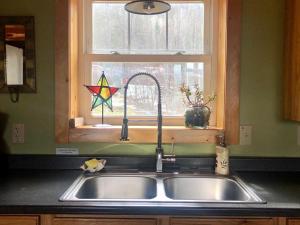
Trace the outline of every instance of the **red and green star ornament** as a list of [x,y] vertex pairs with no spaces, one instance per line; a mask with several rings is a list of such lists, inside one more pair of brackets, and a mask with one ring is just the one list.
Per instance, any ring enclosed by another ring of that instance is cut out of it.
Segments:
[[110,87],[105,75],[104,72],[103,72],[100,78],[97,83],[97,85],[85,85],[86,88],[90,91],[93,96],[92,106],[91,109],[92,110],[101,105],[105,105],[104,104],[112,111],[113,111],[112,100],[112,96],[120,89],[116,87]]

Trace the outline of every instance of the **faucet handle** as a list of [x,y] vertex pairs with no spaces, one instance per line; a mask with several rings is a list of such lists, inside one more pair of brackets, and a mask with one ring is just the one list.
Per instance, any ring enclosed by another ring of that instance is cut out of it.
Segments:
[[175,150],[175,139],[173,136],[171,139],[171,150],[170,154],[164,156],[167,158],[174,158],[174,163],[176,161],[175,158],[176,157]]
[[176,162],[176,158],[174,157],[176,157],[175,150],[175,139],[173,136],[171,139],[171,151],[169,155],[164,155],[165,157],[163,160],[163,161],[175,163]]

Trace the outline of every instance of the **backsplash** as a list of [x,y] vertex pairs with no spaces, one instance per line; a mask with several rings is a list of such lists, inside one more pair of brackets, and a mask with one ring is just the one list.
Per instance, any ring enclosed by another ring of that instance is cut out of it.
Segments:
[[[284,0],[277,0],[275,5],[273,0],[243,0],[241,72],[241,124],[248,124],[253,126],[252,145],[246,146],[230,146],[231,154],[237,156],[300,157],[300,146],[297,146],[296,133],[298,124],[281,120],[282,96],[283,46]],[[7,151],[12,154],[55,154],[56,147],[78,148],[81,154],[130,155],[153,155],[156,145],[137,145],[94,143],[87,143],[64,145],[56,145],[54,138],[54,8],[55,0],[1,0],[0,15],[35,15],[36,42],[37,94],[21,94],[19,103],[15,104],[10,102],[8,95],[0,95],[0,112],[8,114],[8,123],[4,135],[4,139],[8,146]],[[175,152],[179,155],[211,155],[215,152],[214,145],[208,144],[200,145],[175,145]],[[25,144],[11,144],[11,128],[13,123],[25,123]],[[165,146],[166,150],[170,150],[170,146]]]

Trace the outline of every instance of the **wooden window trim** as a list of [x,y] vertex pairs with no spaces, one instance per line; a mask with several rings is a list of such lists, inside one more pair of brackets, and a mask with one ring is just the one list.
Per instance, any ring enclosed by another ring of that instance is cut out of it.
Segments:
[[[217,104],[217,128],[202,130],[190,129],[182,127],[173,134],[178,136],[177,143],[215,143],[213,136],[222,130],[225,130],[226,139],[228,144],[237,144],[239,139],[239,88],[240,66],[241,8],[241,0],[219,0],[219,45],[218,58],[221,59],[218,66],[218,81],[217,88],[220,93],[225,93],[223,98],[218,97]],[[69,129],[69,120],[78,116],[77,105],[77,82],[78,60],[78,41],[83,41],[78,39],[77,32],[78,22],[77,6],[78,8],[78,0],[56,0],[55,37],[55,138],[57,143],[68,143],[76,140],[85,141],[118,142],[119,139],[103,138],[112,135],[98,135],[102,132],[100,128],[84,127]],[[146,143],[145,134],[148,132],[151,138],[156,132],[155,125],[151,128],[147,127],[140,127],[139,134],[140,138],[133,143]],[[172,133],[172,127],[165,127],[164,132],[168,134]],[[169,142],[167,135],[164,140],[165,144]],[[186,141],[190,135],[194,137],[190,141]],[[116,125],[115,130],[120,129]]]
[[[177,143],[189,144],[206,143],[215,143],[215,136],[223,130],[212,128],[199,131],[198,129],[192,129],[186,128],[182,126],[163,126],[163,135],[162,139],[163,143],[171,143],[174,141]],[[121,130],[121,126],[114,126],[102,128],[97,128],[90,126],[81,126],[69,129],[70,135],[70,142],[101,142],[114,143],[119,141]],[[143,144],[156,143],[157,141],[157,126],[129,126],[130,132],[129,141],[125,143],[145,143]]]
[[300,60],[299,53],[300,47],[299,43],[300,31],[299,24],[300,26],[300,19],[299,12],[300,2],[296,0],[285,0],[285,46],[284,63],[283,92],[283,118],[286,120],[296,121],[300,121],[300,83],[300,73],[298,67]]
[[227,26],[227,31],[225,32],[227,37],[225,42],[226,44],[225,50],[226,52],[226,58],[225,93],[225,102],[224,107],[225,113],[225,125],[224,125],[226,141],[230,144],[239,144],[240,117],[240,64],[241,42],[241,20],[242,0],[227,0]]

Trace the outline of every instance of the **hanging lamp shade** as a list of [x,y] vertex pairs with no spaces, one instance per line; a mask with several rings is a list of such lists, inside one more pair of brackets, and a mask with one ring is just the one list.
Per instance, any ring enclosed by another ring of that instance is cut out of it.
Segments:
[[170,4],[169,3],[157,0],[136,0],[138,1],[133,1],[126,4],[125,6],[125,10],[131,13],[145,15],[152,15],[164,13],[170,10],[171,8]]

